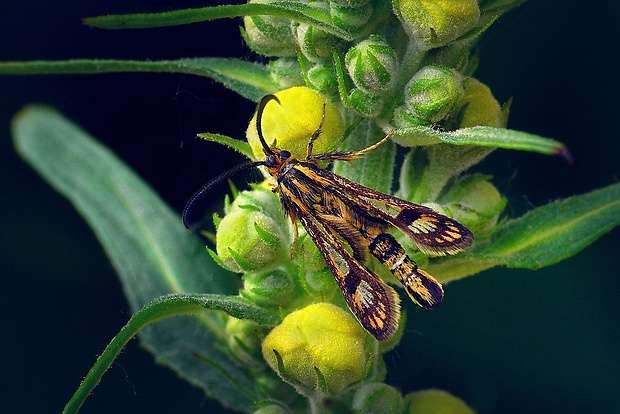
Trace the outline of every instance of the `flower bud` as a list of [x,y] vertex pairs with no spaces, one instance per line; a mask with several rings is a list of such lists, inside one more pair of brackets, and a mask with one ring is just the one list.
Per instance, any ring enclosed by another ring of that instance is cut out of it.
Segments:
[[339,4],[339,2],[331,1],[330,4],[330,14],[334,25],[346,30],[356,29],[361,27],[367,23],[371,16],[373,10],[372,5],[368,2],[362,5],[357,5],[353,6],[349,4]]
[[395,109],[393,116],[392,122],[396,128],[403,128],[419,126],[429,126],[432,122],[420,118],[412,114],[407,106],[401,105]]
[[321,94],[327,96],[335,98],[338,98],[338,93],[336,76],[333,64],[329,61],[319,62],[313,64],[307,71],[307,76],[310,86]]
[[299,23],[295,28],[296,41],[300,51],[309,61],[316,62],[330,58],[331,58],[332,50],[334,50],[340,42],[338,38],[316,27],[303,23]]
[[269,189],[259,188],[252,191],[245,191],[240,193],[231,205],[228,213],[224,216],[219,224],[216,236],[216,248],[217,254],[225,267],[233,272],[256,271],[266,271],[275,267],[283,260],[289,257],[289,252],[292,241],[292,230],[287,220],[281,212],[279,200]]
[[489,176],[476,174],[466,176],[460,179],[452,185],[446,193],[439,200],[441,204],[450,210],[451,216],[474,232],[477,232],[495,225],[500,214],[506,206],[507,201],[489,181]]
[[269,405],[264,405],[259,408],[257,409],[259,410],[254,411],[253,414],[288,414],[290,411],[279,405],[275,404],[267,404]]
[[265,362],[261,355],[261,347],[260,338],[265,334],[265,327],[259,325],[250,321],[229,317],[225,327],[229,349],[234,356],[247,367],[254,370],[258,370],[265,367]]
[[330,7],[333,3],[334,4],[346,7],[356,8],[364,6],[371,2],[371,0],[331,0],[330,3]]
[[405,412],[409,414],[442,414],[446,413],[455,414],[476,414],[472,409],[460,399],[442,390],[431,390],[433,389],[410,393],[406,395],[405,400],[406,407]]
[[[265,139],[268,145],[273,145],[275,140],[278,147],[289,151],[298,158],[305,159],[308,142],[311,136],[321,124],[323,116],[323,108],[325,103],[325,116],[320,137],[314,143],[314,153],[322,153],[334,148],[344,137],[344,123],[340,114],[334,105],[333,105],[317,92],[307,87],[294,87],[275,93],[281,103],[272,101],[264,109],[262,120],[262,128]],[[256,158],[261,159],[265,158],[262,146],[258,138],[256,126],[256,114],[250,122],[246,134],[249,143]]]
[[461,102],[461,111],[459,115],[459,128],[478,126],[488,126],[500,128],[504,126],[504,118],[501,107],[488,87],[476,79],[472,78],[468,78],[463,99]]
[[278,402],[284,404],[290,404],[298,397],[297,393],[291,393],[291,389],[289,385],[281,380],[272,370],[267,369],[252,372],[252,378],[258,395],[268,396],[266,395],[274,396],[278,396]]
[[[242,32],[244,39],[250,48],[257,53],[268,56],[293,56],[296,54],[295,47],[295,38],[292,31],[290,20],[283,18],[264,15],[253,15],[243,17],[245,30],[246,31]],[[265,0],[250,0],[249,3],[268,3],[271,1]]]
[[395,13],[400,20],[407,34],[416,41],[421,51],[445,45],[463,35],[477,24],[480,14],[477,0],[392,0]]
[[461,101],[464,95],[464,77],[457,72],[448,68],[437,66],[426,66],[421,69],[414,75],[405,88],[405,104],[408,109],[411,116],[425,121],[431,123],[439,122],[451,115]]
[[278,269],[266,272],[258,273],[247,273],[243,275],[243,289],[238,293],[242,296],[261,306],[285,306],[291,301],[296,285],[288,273]]
[[402,414],[404,405],[402,395],[398,390],[393,387],[383,383],[373,383],[365,385],[356,391],[353,400],[352,408],[357,412],[364,413]]
[[291,313],[285,317],[281,324],[275,327],[263,341],[262,348],[263,356],[271,368],[285,381],[296,387],[304,395],[314,394],[318,391],[330,395],[338,395],[352,385],[362,380],[366,376],[368,364],[371,355],[369,351],[369,337],[351,314],[332,304],[326,303],[317,303]]
[[384,99],[380,96],[369,94],[364,92],[359,89],[352,89],[347,98],[347,106],[355,111],[364,117],[374,118],[380,114],[384,104]]
[[390,45],[378,36],[372,34],[369,38],[359,43],[350,49],[345,56],[345,64],[348,72],[355,86],[362,91],[366,93],[376,95],[388,89],[392,86],[395,79],[398,65],[396,53]]
[[304,85],[304,81],[298,59],[293,57],[283,57],[278,59],[273,60],[268,63],[270,77],[275,82],[283,89],[295,86]]
[[300,276],[302,285],[306,291],[312,296],[324,300],[330,300],[339,290],[332,274],[316,245],[309,237],[305,237],[302,244],[303,266],[303,272]]

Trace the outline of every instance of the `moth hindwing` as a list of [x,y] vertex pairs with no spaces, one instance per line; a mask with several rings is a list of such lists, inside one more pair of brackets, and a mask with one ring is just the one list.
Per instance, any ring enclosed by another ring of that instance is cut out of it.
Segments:
[[[274,191],[278,193],[284,210],[294,223],[299,221],[318,248],[334,276],[350,309],[364,328],[379,340],[388,340],[397,330],[400,312],[398,293],[364,265],[373,256],[388,269],[403,285],[410,298],[419,305],[428,309],[436,307],[443,299],[443,287],[431,275],[419,268],[388,230],[395,228],[406,234],[422,252],[431,255],[455,254],[473,244],[473,234],[460,223],[429,208],[378,192],[347,179],[319,166],[317,161],[354,160],[389,140],[391,133],[374,145],[356,152],[341,152],[333,151],[321,154],[312,154],[313,143],[321,134],[322,122],[310,138],[305,159],[298,159],[288,151],[267,145],[262,132],[261,121],[263,110],[271,100],[280,101],[273,95],[266,95],[259,104],[257,114],[257,132],[266,157],[265,161],[246,164],[247,168],[264,165],[277,183]],[[195,203],[209,189],[232,174],[226,174],[208,184],[191,199],[184,212],[184,222]]]

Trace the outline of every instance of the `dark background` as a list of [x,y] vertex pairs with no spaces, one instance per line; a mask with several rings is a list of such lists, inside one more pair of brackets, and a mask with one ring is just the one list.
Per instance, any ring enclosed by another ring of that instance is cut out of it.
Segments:
[[[42,103],[54,106],[118,153],[178,211],[196,188],[219,171],[222,158],[229,167],[242,158],[215,145],[194,140],[195,133],[209,131],[242,138],[254,106],[210,80],[183,75],[117,74],[112,75],[0,77],[0,275],[2,279],[1,314],[0,406],[5,413],[60,412],[99,353],[130,316],[114,271],[93,235],[69,203],[46,185],[13,151],[10,136],[10,118],[27,103]],[[616,229],[575,257],[539,271],[496,269],[446,286],[447,301],[436,312],[425,312],[407,304],[409,338],[387,356],[388,380],[405,391],[441,387],[461,397],[481,412],[506,413],[617,412],[620,402],[620,303],[617,299],[620,232]],[[559,139],[569,145],[578,163],[573,169],[560,159],[529,153],[498,151],[476,169],[496,176],[494,182],[509,199],[508,213],[515,216],[534,206],[608,185],[618,180],[620,147],[617,129],[619,84],[616,59],[620,8],[615,1],[589,3],[541,0],[529,2],[499,20],[481,42],[479,78],[490,86],[501,103],[514,96],[509,127]],[[68,0],[60,2],[25,1],[0,4],[0,60],[92,58],[158,59],[203,56],[253,57],[239,37],[238,19],[152,30],[106,31],[82,26],[79,18],[103,14],[157,11],[206,5],[197,1],[109,1],[97,3]],[[155,365],[151,356],[132,341],[85,404],[84,413],[177,412],[200,413],[217,406],[166,368]]]

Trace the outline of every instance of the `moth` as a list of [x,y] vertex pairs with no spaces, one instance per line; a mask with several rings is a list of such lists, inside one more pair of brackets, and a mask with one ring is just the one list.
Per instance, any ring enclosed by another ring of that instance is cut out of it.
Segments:
[[474,239],[472,233],[458,222],[427,207],[409,202],[374,190],[347,179],[319,166],[319,162],[340,160],[351,161],[377,148],[391,137],[392,132],[375,144],[360,151],[350,152],[331,151],[320,154],[312,154],[313,144],[320,137],[323,120],[309,139],[305,160],[299,159],[288,151],[267,145],[261,126],[262,114],[267,104],[272,100],[280,103],[276,95],[267,95],[260,101],[257,111],[257,131],[266,159],[244,164],[214,179],[199,190],[188,202],[183,213],[183,223],[190,228],[190,215],[195,206],[213,186],[243,169],[265,166],[276,182],[275,190],[279,195],[283,210],[292,220],[294,228],[300,222],[321,253],[337,282],[349,308],[364,328],[378,340],[388,340],[398,328],[400,312],[399,295],[366,265],[372,255],[401,282],[410,298],[423,308],[433,309],[443,301],[444,293],[441,284],[425,271],[419,268],[389,231],[395,228],[406,234],[422,253],[434,256],[458,253],[472,244]]

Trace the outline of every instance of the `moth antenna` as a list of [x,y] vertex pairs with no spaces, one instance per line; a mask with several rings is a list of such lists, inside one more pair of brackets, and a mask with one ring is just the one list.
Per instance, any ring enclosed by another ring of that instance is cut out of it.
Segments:
[[257,111],[256,124],[258,136],[263,148],[264,153],[268,156],[274,154],[274,153],[266,142],[263,135],[262,126],[262,118],[263,112],[266,106],[271,100],[275,100],[280,105],[280,100],[274,94],[269,94],[264,96],[259,103]]
[[206,195],[211,189],[223,181],[243,170],[253,168],[264,165],[264,161],[256,161],[240,165],[221,174],[207,183],[194,194],[185,206],[182,215],[182,220],[185,227],[191,230],[195,230],[191,227],[190,216],[193,210],[196,206]]

